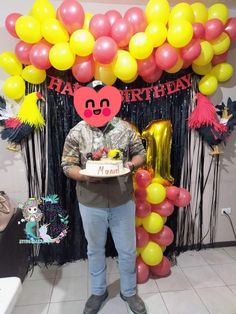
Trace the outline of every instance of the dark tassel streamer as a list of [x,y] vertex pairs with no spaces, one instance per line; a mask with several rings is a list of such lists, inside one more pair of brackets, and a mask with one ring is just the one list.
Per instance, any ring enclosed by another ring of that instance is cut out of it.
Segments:
[[[42,103],[41,108],[46,121],[47,131],[47,142],[45,130],[39,133],[34,133],[32,138],[27,141],[24,149],[28,176],[30,196],[40,195],[57,194],[60,199],[62,207],[67,211],[70,217],[68,234],[59,245],[41,245],[38,260],[47,264],[55,262],[60,264],[77,259],[86,258],[86,249],[87,245],[84,234],[75,191],[75,182],[67,178],[63,173],[60,165],[62,152],[65,138],[69,131],[80,119],[74,109],[72,97],[47,89],[46,85],[42,85],[40,91],[47,99],[47,109]],[[141,133],[151,121],[157,119],[171,119],[173,130],[171,161],[171,174],[175,179],[175,185],[184,187],[190,190],[191,184],[193,155],[197,154],[197,167],[196,184],[192,195],[193,199],[191,207],[180,210],[176,209],[173,215],[168,219],[167,223],[175,234],[175,242],[164,251],[170,258],[186,247],[191,248],[196,242],[201,248],[202,232],[203,194],[210,172],[204,178],[204,144],[198,136],[193,140],[187,127],[186,120],[191,110],[193,91],[196,87],[196,79],[193,79],[193,88],[191,88],[158,98],[154,98],[152,92],[149,100],[123,103],[120,111],[119,116],[133,123]],[[134,82],[128,85],[120,81],[116,82],[115,86],[120,89],[143,88],[151,86],[139,78]],[[161,84],[179,78],[190,71],[189,69],[175,75],[165,73],[159,83]],[[106,247],[106,256],[115,256],[116,252],[113,241],[109,232]],[[53,71],[52,75],[73,83],[74,80],[70,72],[63,72]],[[215,219],[214,210],[216,201],[214,201],[212,206],[212,223]],[[38,148],[40,152],[39,167],[36,161]],[[190,146],[194,146],[194,151],[190,150]],[[193,239],[196,232],[198,239]],[[184,158],[185,151],[189,153]]]
[[[217,208],[219,181],[219,156],[211,157],[211,160],[208,169],[205,161],[206,153],[205,148],[207,144],[205,142],[203,137],[199,135],[199,132],[189,130],[186,138],[185,155],[183,163],[181,185],[191,192],[192,198],[190,205],[185,208],[178,209],[177,229],[176,238],[176,244],[175,251],[177,255],[182,251],[190,249],[196,249],[200,250],[203,246],[203,242],[210,232],[210,243],[214,242],[217,212]],[[212,200],[210,214],[209,228],[204,236],[203,234],[203,214],[205,206],[204,202],[204,198],[206,191],[207,184],[210,177],[213,177],[212,194],[211,198]],[[197,77],[193,77],[192,83],[195,90],[197,90]],[[189,115],[193,109],[191,104],[189,107]],[[194,174],[192,171],[194,168]]]

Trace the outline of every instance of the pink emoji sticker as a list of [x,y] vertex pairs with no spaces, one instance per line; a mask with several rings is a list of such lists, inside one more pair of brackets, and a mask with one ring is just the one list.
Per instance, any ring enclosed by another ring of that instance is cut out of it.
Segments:
[[122,98],[121,94],[120,94],[119,90],[114,87],[110,86],[106,86],[102,88],[97,92],[93,88],[87,87],[82,87],[75,91],[74,96],[74,105],[77,112],[82,119],[92,126],[96,126],[97,127],[102,126],[112,119],[119,111],[121,106]]

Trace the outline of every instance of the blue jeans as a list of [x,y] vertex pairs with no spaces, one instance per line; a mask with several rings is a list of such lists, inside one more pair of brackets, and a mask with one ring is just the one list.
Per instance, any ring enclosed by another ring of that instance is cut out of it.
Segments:
[[121,293],[125,296],[133,296],[136,292],[136,269],[135,265],[136,257],[135,215],[135,207],[133,201],[130,201],[125,204],[114,208],[98,208],[83,206],[85,205],[79,203],[80,211],[86,238],[88,242],[88,255],[89,269],[91,280],[91,286],[92,294],[101,295],[106,291],[106,268],[105,247],[108,227],[109,227],[118,253],[118,261],[120,277],[120,285]]

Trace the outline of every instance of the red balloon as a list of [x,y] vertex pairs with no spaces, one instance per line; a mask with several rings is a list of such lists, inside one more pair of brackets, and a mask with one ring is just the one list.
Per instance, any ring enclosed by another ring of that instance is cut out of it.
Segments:
[[96,61],[103,64],[108,64],[112,62],[115,57],[117,53],[118,48],[116,43],[111,37],[105,36],[101,36],[103,37],[100,37],[96,40],[95,45],[93,50],[93,54],[95,61]]
[[49,53],[52,46],[48,43],[44,41],[41,41],[33,46],[31,50],[29,55],[31,63],[37,68],[40,69],[45,70],[50,68],[51,66],[51,64],[49,58]]
[[205,29],[203,24],[201,23],[194,23],[192,24],[193,30],[193,38],[197,38],[196,39],[200,38],[204,38],[205,34]]
[[161,231],[155,234],[149,234],[150,240],[155,242],[159,245],[162,246],[166,246],[170,245],[173,241],[174,240],[174,236],[173,232],[168,226],[164,225]]
[[210,40],[212,40],[218,37],[224,30],[224,25],[222,21],[218,19],[211,19],[207,21],[205,25],[205,39],[209,41]]
[[18,18],[22,16],[20,13],[12,13],[8,15],[5,20],[5,26],[8,32],[14,37],[18,38],[18,36],[15,29],[15,25]]
[[136,216],[140,217],[141,218],[145,217],[150,214],[151,210],[151,204],[146,201],[141,201],[136,203]]
[[83,8],[77,0],[66,0],[60,5],[57,11],[57,15],[58,19],[62,22],[65,27],[70,34],[74,32],[74,31],[83,27],[84,21],[85,16]]
[[149,277],[149,267],[145,264],[140,256],[138,256],[136,260],[136,270],[137,282],[138,284],[143,283],[147,281]]
[[108,18],[111,26],[113,26],[116,21],[122,18],[122,16],[119,11],[115,10],[110,10],[105,13],[105,14]]
[[180,192],[178,198],[174,201],[174,205],[178,207],[184,207],[188,206],[191,200],[191,196],[189,192],[188,190],[187,192],[187,190],[183,188],[179,188]]
[[212,65],[216,65],[220,63],[226,62],[227,61],[228,53],[229,52],[226,52],[220,55],[215,55],[211,61]]
[[23,41],[20,41],[16,44],[15,49],[15,53],[20,62],[25,65],[29,65],[31,62],[29,56],[31,50],[33,46],[33,44],[30,44]]
[[160,79],[160,78],[162,75],[163,71],[160,69],[158,69],[157,66],[153,73],[150,74],[146,76],[142,76],[142,78],[145,82],[149,83],[153,83]]
[[189,43],[189,44],[181,49],[181,55],[184,61],[192,62],[195,59],[200,55],[201,51],[201,46],[198,40],[194,39]]
[[171,270],[171,266],[170,262],[166,256],[163,256],[163,258],[161,262],[157,265],[153,266],[149,266],[150,272],[154,275],[161,277],[164,277],[169,275]]
[[156,49],[155,56],[156,63],[158,67],[159,68],[163,70],[167,70],[171,68],[177,63],[178,57],[178,50],[167,43],[164,43],[164,44]]
[[139,187],[145,188],[150,184],[152,179],[151,175],[148,171],[143,169],[139,169],[135,174],[135,178],[136,182]]
[[124,47],[128,46],[130,40],[133,34],[133,28],[132,26],[127,20],[123,19],[118,19],[113,25],[111,29],[111,37],[115,40],[119,47]]
[[94,76],[95,70],[95,65],[92,56],[88,56],[90,57],[78,57],[77,56],[76,61],[72,68],[72,73],[76,80],[82,83],[86,83],[92,80]]
[[186,69],[192,65],[192,61],[187,61],[185,59],[182,67],[184,69]]
[[96,39],[102,36],[109,36],[111,31],[111,26],[108,17],[104,14],[95,14],[91,19],[89,25],[89,29],[92,34]]
[[167,199],[165,199],[162,203],[158,204],[152,204],[151,206],[151,210],[157,213],[163,217],[167,217],[171,215],[173,213],[174,209],[174,205]]
[[140,188],[138,186],[134,192],[135,199],[139,201],[143,201],[147,199],[146,198],[147,194],[146,189]]
[[166,188],[166,196],[169,200],[173,201],[178,197],[180,192],[178,187],[174,186],[170,186]]
[[140,32],[144,32],[147,26],[147,22],[144,11],[140,8],[138,7],[131,7],[131,8],[127,10],[124,16],[125,21],[126,20],[132,25],[134,33]]
[[139,226],[140,227],[136,227],[136,246],[139,247],[143,247],[148,243],[149,239],[149,235],[148,233],[143,227]]
[[236,40],[236,18],[229,18],[225,27],[225,32],[230,36],[231,40]]
[[138,74],[141,76],[146,76],[146,77],[153,74],[157,67],[156,65],[154,53],[152,53],[148,58],[141,60],[137,60],[138,68]]

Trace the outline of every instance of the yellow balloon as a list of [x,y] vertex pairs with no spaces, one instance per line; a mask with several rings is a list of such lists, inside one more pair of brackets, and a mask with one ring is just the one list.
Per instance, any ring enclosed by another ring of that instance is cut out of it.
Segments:
[[219,19],[224,23],[222,24],[226,24],[226,23],[228,19],[228,13],[229,15],[228,9],[226,5],[222,3],[217,3],[209,7],[208,12],[208,20],[213,19]]
[[69,35],[67,31],[61,22],[54,18],[48,18],[42,22],[41,27],[42,34],[43,36],[49,43],[54,44],[65,42],[67,42],[69,39]]
[[138,70],[137,63],[137,62],[135,58],[131,56],[131,55],[128,51],[122,50],[118,50],[117,55],[117,56],[113,62],[112,65],[113,71],[116,76],[117,77],[122,80],[131,80],[137,73],[137,68]]
[[46,72],[45,70],[41,70],[32,65],[29,65],[25,67],[22,72],[22,78],[26,81],[32,84],[40,84],[45,81],[46,77]]
[[84,23],[83,25],[83,29],[87,30],[88,32],[89,30],[89,25],[91,18],[92,20],[93,14],[89,12],[86,12],[85,15]]
[[152,42],[151,41],[145,32],[139,32],[132,36],[129,43],[129,49],[131,56],[132,56],[137,59],[144,59],[148,58],[151,54],[153,50]]
[[31,15],[35,18],[40,22],[42,22],[45,20],[49,18],[56,18],[56,13],[54,8],[52,4],[47,0],[36,0],[33,5],[31,12]]
[[182,58],[179,56],[178,59],[177,63],[171,68],[167,70],[165,70],[166,72],[171,73],[176,73],[180,71],[182,67],[184,62]]
[[20,61],[19,61],[14,53],[10,52],[5,52],[0,55],[0,65],[6,73],[10,74],[11,75],[20,75],[22,71],[22,65]]
[[170,13],[169,20],[169,24],[173,23],[171,22],[176,22],[176,20],[187,21],[191,23],[195,22],[194,21],[194,16],[192,8],[188,3],[182,2],[173,7]]
[[[110,64],[105,65],[103,64],[96,63],[95,68],[95,79],[101,81],[107,85],[113,85],[117,79],[112,70],[112,65]],[[134,188],[135,190],[135,187]]]
[[167,29],[164,23],[159,21],[157,22],[151,22],[146,28],[145,32],[147,35],[152,44],[153,47],[158,47],[162,45],[166,40],[167,34]]
[[124,78],[122,81],[129,84],[130,83],[134,82],[137,78],[138,76],[138,72],[134,77],[128,80],[124,80]]
[[146,188],[147,194],[147,201],[151,203],[152,204],[158,204],[162,202],[165,199],[166,195],[166,190],[163,186],[163,185],[156,183],[152,183]]
[[27,16],[22,16],[20,17],[16,20],[15,29],[18,36],[22,41],[29,43],[35,43],[39,42],[42,38],[41,30],[40,28],[40,24],[38,20],[31,16],[29,16],[25,15]]
[[228,80],[232,77],[234,70],[232,65],[228,63],[222,63],[214,66],[210,74],[214,75],[219,82],[224,82]]
[[142,225],[142,218],[136,216],[135,219],[135,224],[137,227]]
[[199,84],[199,89],[201,93],[205,95],[209,95],[213,94],[216,90],[218,86],[218,83],[216,77],[210,74],[207,74],[200,80],[198,86]]
[[142,249],[141,254],[142,260],[143,258],[144,263],[150,266],[154,266],[160,263],[163,257],[163,253],[161,248],[159,245],[152,241],[149,241],[147,245]]
[[212,69],[212,65],[211,63],[205,64],[207,65],[200,66],[193,63],[192,66],[193,71],[197,74],[201,75],[205,75],[209,73]]
[[174,47],[179,48],[181,48],[187,45],[191,40],[193,36],[193,28],[189,21],[182,20],[184,21],[178,20],[175,22],[171,23],[171,24],[169,27],[167,34],[167,39],[170,44]]
[[6,97],[10,98],[11,99],[19,99],[24,96],[25,92],[25,83],[21,76],[17,75],[13,76],[12,76],[6,79],[3,85],[3,91]]
[[205,24],[207,22],[208,18],[208,12],[206,7],[203,3],[199,2],[196,2],[192,4],[191,7],[193,11],[194,17],[194,22],[196,23],[200,23]]
[[59,70],[63,71],[71,68],[73,65],[75,61],[75,54],[71,51],[69,43],[58,43],[52,47],[49,53],[49,59],[53,67]]
[[174,180],[170,173],[171,168],[170,159],[172,140],[172,128],[170,120],[153,120],[145,129],[142,133],[142,137],[146,140],[147,154],[147,169],[155,173],[155,177],[161,177],[173,183]]
[[156,176],[158,177],[154,177],[151,182],[152,183],[158,183],[163,185],[163,184],[167,181],[160,176]]
[[215,55],[219,55],[224,53],[229,49],[230,45],[230,38],[227,33],[223,32],[222,32],[220,36],[213,40],[209,42],[211,43],[211,44]]
[[163,228],[163,222],[162,217],[158,214],[154,212],[151,212],[149,215],[143,218],[142,219],[142,224],[145,230],[150,233],[152,234],[157,233]]
[[214,53],[212,45],[207,41],[203,41],[200,43],[201,47],[201,54],[192,62],[195,64],[199,66],[201,66],[206,65],[210,63],[214,55]]
[[170,6],[167,0],[149,0],[149,1],[145,9],[145,13],[148,21],[148,23],[155,22],[155,21],[162,22],[166,25],[167,24],[170,12]]
[[91,54],[92,54],[95,43],[95,40],[93,36],[89,31],[82,29],[73,32],[70,38],[70,46],[72,51],[76,54],[80,56],[87,56]]

